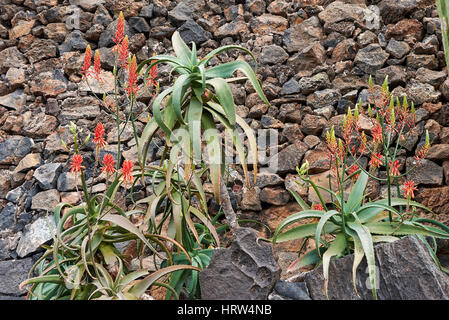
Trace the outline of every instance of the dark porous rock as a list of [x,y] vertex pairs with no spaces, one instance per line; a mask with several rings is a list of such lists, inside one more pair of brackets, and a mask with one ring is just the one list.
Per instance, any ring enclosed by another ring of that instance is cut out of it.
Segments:
[[326,88],[330,87],[330,83],[328,75],[326,73],[322,72],[315,75],[311,77],[302,77],[298,82],[300,89],[300,93],[307,95],[312,93],[318,90],[326,89]]
[[194,41],[197,46],[206,41],[212,38],[212,37],[211,33],[205,30],[193,20],[187,20],[178,30],[179,33],[182,39],[183,39],[185,43],[189,44]]
[[435,2],[432,0],[382,0],[379,4],[380,13],[384,22],[387,24],[395,23],[403,19],[413,12],[435,5]]
[[295,67],[297,71],[312,70],[316,67],[321,65],[325,62],[326,58],[326,52],[324,48],[319,41],[316,41],[306,47],[301,51],[297,53],[288,59],[287,65]]
[[15,205],[10,202],[6,204],[6,206],[0,212],[0,231],[1,231],[12,228],[14,225],[15,221],[14,216],[15,218]]
[[0,164],[12,164],[17,165],[21,159],[29,153],[34,143],[33,139],[25,137],[17,136],[13,136],[3,141],[5,142],[0,143]]
[[57,56],[58,49],[54,41],[50,40],[42,39],[35,39],[27,49],[24,55],[26,56],[31,63],[35,63],[45,59],[52,58]]
[[33,264],[32,258],[25,258],[27,259],[15,260],[0,261],[0,295],[4,295],[17,297],[22,295],[26,293],[26,289],[24,287],[21,291],[19,288],[20,283],[27,279],[27,275]]
[[280,174],[290,172],[294,172],[297,166],[299,166],[305,153],[307,150],[307,146],[302,142],[300,141],[287,147],[271,157],[269,161],[269,168],[270,172],[274,172]]
[[423,83],[427,83],[435,87],[437,87],[441,85],[446,78],[447,76],[447,72],[445,71],[435,71],[424,68],[419,68],[416,74],[416,80]]
[[393,66],[389,66],[385,68],[381,69],[376,72],[375,78],[375,82],[376,84],[381,85],[384,81],[386,76],[388,76],[389,85],[391,89],[398,86],[405,86],[406,83],[408,79],[406,67],[394,65]]
[[283,95],[287,95],[296,94],[300,92],[300,88],[298,82],[294,79],[296,78],[291,78],[289,81],[285,82],[281,90],[280,94]]
[[33,176],[37,181],[38,182],[40,187],[44,190],[53,189],[56,185],[59,175],[62,169],[62,164],[60,163],[50,163],[43,165],[36,169]]
[[391,38],[389,42],[387,48],[386,46],[386,51],[393,57],[397,59],[401,59],[402,58],[410,51],[410,47],[406,42],[402,41],[398,41],[394,38]]
[[[449,201],[448,203],[449,195],[449,186],[444,186],[437,188],[425,188],[419,191],[417,195],[415,200],[427,207],[437,214],[447,214],[449,211]],[[446,183],[448,181],[446,178]]]
[[273,292],[268,299],[273,300],[311,300],[308,291],[306,284],[303,282],[295,282],[283,281],[281,280],[276,283],[275,288]]
[[290,199],[290,195],[288,191],[284,189],[280,188],[265,187],[260,193],[260,200],[263,202],[278,206],[287,204],[288,203]]
[[64,73],[60,70],[57,69],[52,71],[43,72],[36,76],[30,84],[30,88],[32,93],[36,95],[41,95],[45,97],[51,97],[51,98],[55,97],[59,94],[65,92],[67,89],[67,80],[64,75]]
[[354,62],[361,70],[368,74],[375,74],[375,72],[383,67],[389,56],[389,54],[383,50],[381,46],[377,44],[371,44],[366,47],[358,51],[356,56]]
[[[449,300],[449,277],[439,269],[433,260],[426,245],[420,240],[414,237],[409,236],[396,241],[375,246],[376,267],[378,280],[377,287],[378,300]],[[329,269],[328,295],[330,300],[373,300],[372,291],[369,285],[366,260],[362,261],[357,270],[356,284],[360,299],[355,293],[352,281],[353,254],[339,259],[331,260]],[[310,293],[312,300],[326,300],[323,290],[324,279],[322,266],[305,275],[305,282]]]
[[415,105],[420,105],[426,102],[437,103],[441,97],[441,93],[435,89],[432,85],[425,83],[418,82],[417,80],[411,79],[406,88],[407,96],[409,99],[415,103]]
[[138,33],[148,33],[150,30],[150,25],[146,22],[145,18],[141,17],[130,17],[128,21],[129,25]]
[[262,50],[260,58],[260,63],[263,64],[274,64],[281,63],[285,62],[288,58],[289,56],[285,50],[281,47],[276,45],[268,45],[270,46],[265,46]]
[[205,5],[204,1],[190,0],[182,0],[170,11],[168,13],[169,20],[173,22],[175,25],[179,26],[188,20],[199,18],[202,14],[202,9],[203,11]]
[[413,53],[408,55],[406,59],[406,63],[407,67],[412,69],[416,69],[416,70],[423,67],[429,69],[434,70],[438,68],[438,59],[435,55],[431,55],[415,54]]
[[27,63],[27,61],[23,54],[16,48],[18,47],[10,47],[5,49],[0,52],[0,73],[4,73],[8,71],[8,69],[12,67],[19,68],[25,64]]
[[15,109],[15,110],[20,112],[26,104],[26,94],[25,94],[23,89],[18,89],[13,92],[6,95],[0,97],[0,105],[2,105],[8,108]]
[[307,114],[303,119],[301,123],[301,129],[304,134],[309,135],[315,135],[319,136],[324,128],[326,127],[327,123],[326,119],[323,118],[323,117]]
[[73,51],[84,51],[89,43],[84,39],[83,33],[79,30],[74,30],[74,31],[67,35],[64,42],[59,46],[59,51],[62,53]]
[[323,90],[315,91],[315,92],[307,97],[307,105],[313,108],[314,109],[324,108],[324,107],[336,105],[338,101],[341,97],[341,95],[337,90],[333,89],[325,89]]
[[286,30],[283,37],[283,42],[288,52],[294,52],[301,51],[313,42],[317,40],[321,40],[324,34],[320,25],[319,19],[315,16],[314,16]]
[[406,165],[407,172],[413,168],[416,168],[407,175],[407,180],[412,180],[417,184],[441,186],[443,182],[443,170],[441,166],[430,160],[425,159],[421,160],[421,165],[419,165],[415,159],[410,157],[411,158],[407,158]]
[[274,258],[271,245],[257,240],[256,232],[252,229],[248,228],[237,228],[235,238],[230,248],[225,248],[215,249],[210,263],[208,267],[200,272],[199,277],[202,290],[202,299],[207,300],[266,300],[279,278],[281,270]]

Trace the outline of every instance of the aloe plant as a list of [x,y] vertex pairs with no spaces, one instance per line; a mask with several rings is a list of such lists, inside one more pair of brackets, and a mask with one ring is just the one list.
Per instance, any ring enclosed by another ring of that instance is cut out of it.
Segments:
[[447,67],[449,68],[449,35],[448,31],[449,17],[449,3],[445,0],[436,0],[438,12],[440,18],[441,24],[441,29],[443,41]]
[[[343,194],[318,186],[308,177],[307,169],[307,162],[298,171],[303,181],[310,184],[322,200],[321,191],[329,192],[335,200],[335,210],[314,210],[293,190],[289,190],[300,205],[303,210],[290,216],[282,221],[275,231],[271,241],[276,243],[299,239],[304,239],[304,243],[309,239],[315,239],[316,250],[311,251],[295,260],[289,269],[296,269],[308,265],[323,265],[324,283],[324,293],[328,296],[329,265],[331,257],[340,257],[350,253],[354,253],[353,271],[353,282],[356,293],[356,270],[364,256],[366,258],[373,297],[377,300],[376,283],[376,273],[374,243],[394,241],[405,235],[427,236],[445,239],[449,239],[449,228],[438,222],[430,219],[408,218],[394,207],[409,206],[429,210],[424,206],[408,199],[391,198],[388,206],[389,199],[383,199],[372,202],[365,202],[365,190],[368,179],[368,174],[360,170],[356,172],[359,176],[346,201],[343,200]],[[301,225],[285,230],[289,226],[302,220],[313,218],[316,222]],[[394,217],[390,223],[389,217],[390,212]],[[423,223],[429,223],[436,226],[432,226]]]
[[[162,131],[166,138],[167,163],[166,176],[170,177],[179,164],[179,160],[183,159],[182,169],[186,180],[191,181],[200,181],[200,175],[197,170],[198,166],[203,166],[213,186],[214,198],[221,204],[226,217],[230,224],[232,229],[236,227],[236,217],[233,211],[223,178],[223,174],[225,170],[224,155],[224,146],[220,143],[218,126],[215,121],[226,128],[232,137],[232,144],[235,148],[243,167],[246,184],[250,186],[248,170],[248,163],[243,142],[237,131],[237,125],[242,128],[248,139],[249,151],[253,160],[254,178],[257,172],[257,149],[256,140],[253,132],[244,119],[236,114],[234,101],[229,82],[245,80],[245,78],[231,78],[236,71],[241,71],[250,82],[262,100],[269,105],[254,71],[246,61],[238,60],[207,68],[208,64],[214,57],[227,50],[239,50],[251,55],[257,69],[255,57],[250,51],[242,47],[233,45],[221,47],[212,51],[203,58],[199,60],[195,43],[189,48],[182,39],[177,31],[172,35],[172,45],[176,56],[158,55],[152,57],[139,65],[137,72],[144,71],[144,79],[148,76],[154,66],[161,64],[168,64],[172,69],[172,73],[177,74],[173,84],[157,95],[152,105],[153,117],[144,129],[138,144],[138,154],[139,162],[144,172],[147,151],[152,138],[158,130]],[[176,200],[172,195],[173,186],[167,177],[166,193],[175,204],[188,203],[188,199],[181,195]],[[176,230],[181,230],[182,219],[173,214],[173,220]],[[205,147],[203,148],[201,138],[205,135]],[[177,240],[182,237],[178,233]],[[165,108],[161,108],[165,101]]]

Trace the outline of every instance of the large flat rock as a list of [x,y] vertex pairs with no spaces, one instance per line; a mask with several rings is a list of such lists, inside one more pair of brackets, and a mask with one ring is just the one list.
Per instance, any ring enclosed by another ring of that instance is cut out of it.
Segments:
[[[375,249],[378,284],[377,292],[379,300],[449,300],[449,277],[437,267],[424,243],[415,237],[409,236],[394,242],[377,245]],[[339,259],[332,260],[330,264],[328,290],[330,300],[369,300],[373,299],[368,277],[366,260],[364,259],[357,269],[357,276],[356,283],[360,298],[355,293],[352,281],[352,272],[353,254]],[[321,266],[305,275],[305,281],[312,300],[326,300],[323,290],[324,278]]]

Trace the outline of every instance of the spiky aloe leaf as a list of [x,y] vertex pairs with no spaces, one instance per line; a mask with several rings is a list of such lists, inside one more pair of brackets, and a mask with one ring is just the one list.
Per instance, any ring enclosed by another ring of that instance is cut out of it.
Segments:
[[359,238],[365,255],[367,260],[368,268],[370,283],[372,290],[373,298],[377,301],[376,278],[376,274],[375,257],[373,243],[371,234],[369,229],[358,221],[353,222],[347,222],[348,227],[357,233],[358,238]]
[[[324,287],[324,291],[327,298],[328,298],[328,290],[329,270],[329,266],[330,260],[333,256],[337,256],[341,255],[344,251],[346,247],[346,238],[344,233],[338,233],[329,248],[323,255],[323,265]],[[318,249],[317,253],[321,253]]]
[[307,218],[321,218],[323,215],[323,211],[315,210],[304,210],[306,211],[301,211],[291,215],[285,219],[280,223],[276,229],[272,238],[272,242],[276,242],[276,239],[281,231],[293,223],[300,221]]
[[436,0],[438,12],[441,22],[441,29],[443,40],[445,54],[447,67],[449,68],[449,35],[448,31],[449,19],[449,3],[445,0]]

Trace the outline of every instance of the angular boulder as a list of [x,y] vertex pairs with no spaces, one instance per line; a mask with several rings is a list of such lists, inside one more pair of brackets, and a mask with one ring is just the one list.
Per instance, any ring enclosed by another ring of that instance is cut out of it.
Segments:
[[[375,249],[377,280],[377,294],[379,300],[449,300],[449,277],[439,269],[433,260],[426,245],[420,240],[412,236],[408,236],[394,242],[377,245]],[[372,292],[369,282],[366,260],[362,261],[357,270],[356,286],[360,297],[356,295],[352,281],[352,274],[353,254],[339,259],[331,260],[329,271],[328,293],[330,300],[373,300]],[[312,300],[326,300],[323,290],[324,277],[322,266],[305,275],[305,281]]]
[[274,258],[271,245],[269,244],[257,241],[257,236],[254,230],[250,228],[238,228],[236,232],[236,237],[230,248],[221,248],[214,251],[210,264],[207,268],[200,272],[199,277],[202,290],[202,299],[209,300],[266,300],[279,278],[281,270]]

